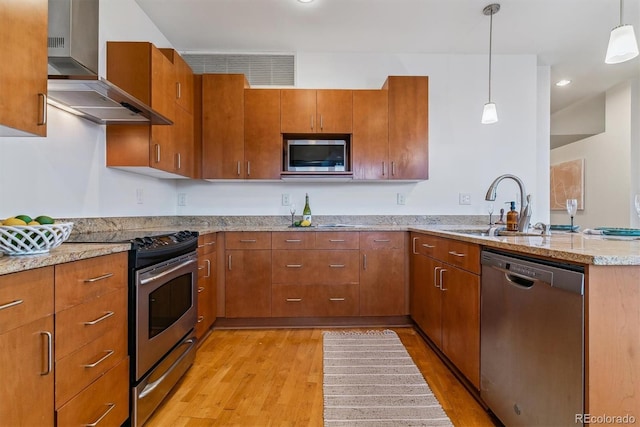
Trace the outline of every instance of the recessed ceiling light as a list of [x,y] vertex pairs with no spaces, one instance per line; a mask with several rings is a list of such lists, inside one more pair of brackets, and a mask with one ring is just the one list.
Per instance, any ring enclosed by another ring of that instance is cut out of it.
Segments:
[[563,79],[555,83],[555,85],[561,87],[569,85],[571,82],[571,80]]
[[310,3],[314,1],[315,0],[298,0],[299,2],[304,3]]

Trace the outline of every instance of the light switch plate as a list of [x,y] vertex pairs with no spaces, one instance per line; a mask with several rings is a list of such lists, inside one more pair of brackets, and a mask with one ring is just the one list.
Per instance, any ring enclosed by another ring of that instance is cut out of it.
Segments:
[[400,205],[405,205],[406,203],[406,196],[402,193],[397,193],[397,204]]
[[471,194],[467,193],[459,193],[459,205],[471,205]]

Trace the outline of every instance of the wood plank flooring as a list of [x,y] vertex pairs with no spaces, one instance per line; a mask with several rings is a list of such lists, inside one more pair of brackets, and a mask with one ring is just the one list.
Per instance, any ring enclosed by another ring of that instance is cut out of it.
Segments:
[[[322,331],[330,328],[314,329],[214,330],[200,346],[194,364],[146,425],[151,426],[323,426],[322,363]],[[390,328],[396,331],[446,412],[456,426],[494,426],[493,421],[416,332],[411,328]]]

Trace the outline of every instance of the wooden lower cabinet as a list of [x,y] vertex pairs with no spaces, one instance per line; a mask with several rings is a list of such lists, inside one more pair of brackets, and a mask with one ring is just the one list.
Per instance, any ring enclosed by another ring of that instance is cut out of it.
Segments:
[[406,232],[360,232],[360,307],[360,316],[396,316],[408,314],[406,306],[406,258]]
[[128,302],[127,253],[124,252],[55,265],[55,313],[55,400],[57,426],[78,425],[92,425],[99,423],[105,425],[120,425],[129,417],[129,376],[127,347],[128,343]]
[[271,317],[271,232],[227,232],[225,236],[225,317],[232,318]]
[[211,234],[200,235],[198,243],[198,318],[196,326],[196,336],[199,342],[211,327],[216,320],[217,302],[217,268],[216,233],[209,233]]
[[[480,363],[480,276],[475,271],[479,266],[479,246],[462,242],[454,242],[446,239],[412,233],[411,278],[411,316],[419,327],[464,375],[475,387],[479,389]],[[468,271],[437,258],[451,259],[473,271]]]
[[357,316],[359,312],[359,290],[357,284],[320,284],[310,285],[288,284],[274,284],[272,290],[272,311],[273,317],[316,317],[339,316]]
[[54,297],[54,267],[46,267],[27,271],[0,276],[0,424],[10,426],[52,426],[54,422],[54,373],[53,369]]

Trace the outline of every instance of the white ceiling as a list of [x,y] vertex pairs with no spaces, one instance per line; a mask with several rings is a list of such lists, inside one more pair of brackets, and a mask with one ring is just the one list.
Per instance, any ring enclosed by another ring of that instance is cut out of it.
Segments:
[[[491,0],[317,0],[307,5],[294,0],[135,0],[179,52],[285,52],[308,51],[416,53],[488,53],[489,17],[482,14],[482,10]],[[606,65],[604,61],[610,30],[619,24],[619,0],[498,0],[502,9],[493,17],[493,53],[498,54],[536,54],[540,65],[550,65],[552,82],[565,78],[572,80],[572,84],[563,88],[551,87],[552,113],[583,98],[600,93],[619,82],[640,75],[640,57],[622,64]],[[625,0],[623,22],[634,26],[637,37],[640,33],[640,0]]]

